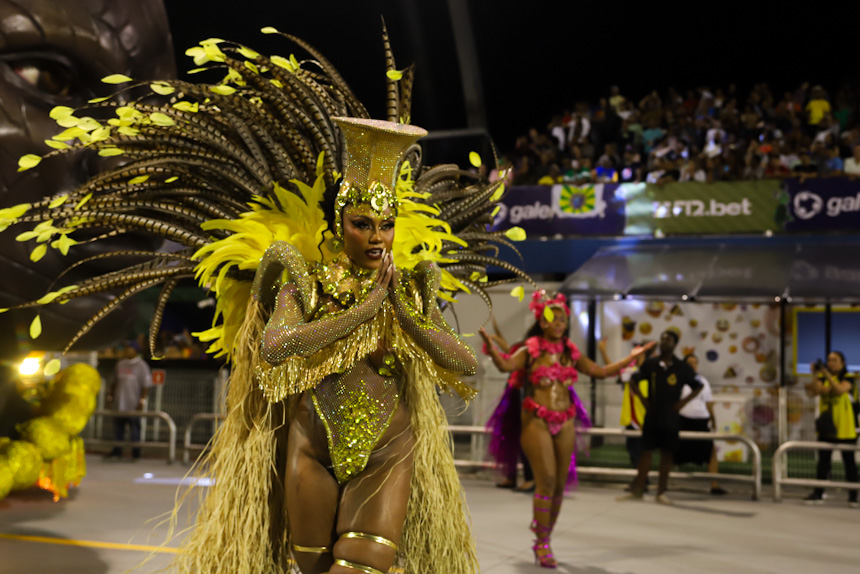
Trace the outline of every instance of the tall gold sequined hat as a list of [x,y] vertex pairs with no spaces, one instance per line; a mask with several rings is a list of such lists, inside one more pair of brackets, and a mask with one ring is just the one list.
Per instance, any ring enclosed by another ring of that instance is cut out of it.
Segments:
[[376,214],[380,216],[388,208],[397,209],[397,201],[395,187],[398,166],[403,155],[418,139],[426,135],[427,131],[416,126],[386,121],[343,117],[333,117],[344,137],[347,159],[344,168],[343,180],[335,202],[335,236],[339,239],[343,239],[342,224],[342,209],[348,204],[369,204]]

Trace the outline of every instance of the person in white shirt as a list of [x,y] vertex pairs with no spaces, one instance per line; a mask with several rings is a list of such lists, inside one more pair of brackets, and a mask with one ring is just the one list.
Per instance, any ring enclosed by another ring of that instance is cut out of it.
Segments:
[[[123,348],[124,358],[118,361],[116,367],[116,372],[108,400],[112,405],[114,410],[127,412],[143,410],[148,392],[153,383],[149,366],[139,354],[139,349],[135,341],[127,341]],[[121,416],[114,419],[116,441],[124,441],[125,427],[129,426],[130,442],[135,443],[140,443],[141,425],[140,418],[135,416]],[[122,457],[122,447],[117,443],[110,453],[104,457],[108,460],[113,458],[118,459]],[[132,460],[140,459],[141,451],[140,446],[132,446]]]
[[[697,373],[696,379],[702,383],[703,387],[702,391],[679,411],[680,417],[680,431],[688,431],[707,432],[716,430],[716,422],[713,409],[713,397],[711,387],[707,379],[698,373],[699,360],[695,354],[689,354],[684,357],[685,362]],[[707,464],[709,473],[718,474],[718,465],[713,441],[709,440],[696,441],[688,440],[681,440],[675,456],[675,464],[687,463],[703,465]],[[711,494],[720,495],[726,494],[725,490],[720,487],[717,481],[712,481],[710,490]],[[682,399],[691,392],[689,388],[684,387],[681,395]]]
[[860,175],[860,145],[855,145],[853,149],[853,156],[846,159],[843,166],[843,170],[846,175],[852,176],[856,176]]

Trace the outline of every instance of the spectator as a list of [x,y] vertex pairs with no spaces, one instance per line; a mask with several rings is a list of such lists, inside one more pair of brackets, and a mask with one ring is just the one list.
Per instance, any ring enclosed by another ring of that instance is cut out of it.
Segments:
[[[143,410],[149,389],[152,385],[152,379],[149,367],[139,354],[139,349],[136,341],[127,341],[123,348],[124,357],[117,362],[114,380],[107,401],[112,404],[114,410],[127,412]],[[141,426],[140,417],[134,416],[119,416],[114,419],[115,425],[115,441],[125,441],[125,427],[129,428],[129,438],[132,443],[139,443]],[[116,444],[104,460],[117,459],[122,458],[122,445]],[[140,446],[132,446],[132,460],[135,461],[140,458],[141,452]]]
[[838,146],[834,145],[824,151],[827,158],[825,161],[823,175],[828,176],[838,176],[843,174],[843,161],[839,155],[839,150]]
[[764,177],[769,178],[783,178],[790,175],[790,170],[781,163],[780,159],[776,156],[771,156],[765,169]]
[[[680,421],[678,412],[700,393],[703,386],[697,379],[694,370],[674,354],[679,338],[676,332],[667,330],[660,335],[659,356],[645,360],[639,371],[639,379],[648,381],[648,397],[643,397],[637,385],[631,385],[630,389],[642,402],[646,409],[642,437],[642,452],[636,478],[631,492],[617,500],[641,500],[648,473],[651,468],[653,451],[660,449],[659,481],[656,502],[663,504],[671,504],[671,500],[665,495],[668,485],[668,475],[673,463],[679,440],[678,436]],[[684,386],[689,386],[693,391],[686,397],[681,399],[681,391]]]
[[587,142],[591,127],[590,121],[580,113],[576,113],[571,121],[568,125],[568,143],[579,145],[582,145]]
[[[714,432],[717,428],[713,407],[714,405],[712,391],[710,384],[698,371],[699,360],[697,356],[693,354],[684,356],[684,360],[696,373],[696,378],[703,386],[701,393],[680,410],[680,431],[709,432]],[[713,440],[681,440],[675,456],[675,462],[680,465],[685,463],[701,465],[707,464],[709,473],[718,474],[718,464]],[[723,495],[727,493],[715,479],[711,483],[710,493],[714,495]],[[681,394],[682,399],[689,395],[690,391],[688,387],[683,387]]]
[[792,172],[798,174],[802,180],[808,177],[818,175],[818,167],[811,160],[809,152],[803,152],[800,156],[800,164],[796,165],[792,170]]
[[659,127],[658,120],[652,119],[648,124],[648,129],[645,130],[642,135],[643,146],[646,153],[649,153],[659,140],[665,136],[665,131]]
[[853,148],[853,155],[845,160],[844,163],[843,170],[845,174],[854,177],[860,175],[860,145],[855,145]]
[[566,129],[562,122],[562,116],[555,116],[548,126],[552,135],[556,140],[559,151],[563,151],[568,143],[568,134]]
[[583,157],[579,162],[577,166],[573,166],[571,172],[568,173],[567,178],[576,185],[581,185],[593,182],[592,176],[593,178],[591,167],[591,161],[589,157]]
[[813,133],[818,129],[819,124],[826,114],[831,112],[831,106],[828,100],[825,92],[821,86],[816,86],[812,88],[809,101],[804,108],[807,115],[807,123]]
[[612,163],[605,154],[598,162],[597,166],[594,170],[592,176],[593,181],[597,183],[614,183],[619,181],[619,173],[612,165]]
[[609,105],[617,111],[615,112],[620,112],[626,100],[624,96],[620,94],[619,86],[612,86],[610,89]]
[[688,159],[681,169],[679,181],[684,182],[690,181],[701,182],[707,182],[707,177],[705,172],[701,167],[700,161],[695,159]]
[[[828,354],[826,363],[819,361],[812,365],[813,380],[806,388],[809,395],[819,397],[819,415],[816,421],[816,429],[818,440],[839,444],[855,445],[857,441],[856,418],[853,402],[856,380],[847,370],[844,354],[838,351],[834,351]],[[832,450],[823,449],[818,452],[816,479],[825,481],[830,478]],[[853,451],[841,451],[846,478],[850,482],[858,482],[858,472]],[[819,503],[823,501],[824,488],[817,488],[804,499],[807,503]],[[855,509],[858,505],[858,491],[852,488],[849,492],[849,505]]]
[[641,164],[639,160],[639,155],[632,152],[632,147],[628,147],[624,152],[623,165],[619,175],[620,175],[619,180],[624,183],[639,183],[642,179],[642,171]]
[[549,172],[538,180],[538,185],[547,185],[551,186],[562,182],[563,180],[559,167],[555,164],[551,164],[549,167]]
[[514,177],[514,171],[510,159],[506,156],[501,156],[497,167],[490,172],[489,181],[492,183],[500,180],[504,180],[504,183],[507,187],[513,185]]
[[762,179],[765,173],[765,169],[761,164],[761,157],[755,154],[748,154],[745,161],[746,162],[741,179],[748,180],[753,180]]

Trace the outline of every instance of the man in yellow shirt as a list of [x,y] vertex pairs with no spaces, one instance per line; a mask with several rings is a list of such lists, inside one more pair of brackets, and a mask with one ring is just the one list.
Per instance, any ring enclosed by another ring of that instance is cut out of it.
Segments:
[[809,126],[817,126],[826,114],[831,112],[831,106],[829,102],[826,98],[826,94],[820,86],[815,86],[812,90],[809,102],[806,105],[805,109],[807,113],[808,123]]

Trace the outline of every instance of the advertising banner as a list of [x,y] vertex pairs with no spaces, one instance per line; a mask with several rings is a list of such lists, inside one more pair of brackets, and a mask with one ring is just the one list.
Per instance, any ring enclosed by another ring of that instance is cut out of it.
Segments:
[[703,183],[697,182],[671,183],[660,185],[646,184],[624,185],[623,190],[626,201],[626,235],[681,234],[694,234],[699,235],[741,233],[759,233],[778,230],[777,216],[780,211],[780,182],[776,180]]
[[832,178],[813,178],[802,181],[798,179],[786,179],[784,183],[787,199],[787,207],[788,217],[784,224],[785,231],[792,233],[842,231],[848,230],[855,231],[860,230],[860,180],[842,177]]
[[603,236],[618,236],[623,234],[625,226],[624,200],[618,184],[595,184],[583,186],[566,185],[544,186],[518,186],[510,188],[503,198],[493,225],[494,232],[518,226],[524,229],[529,237],[576,236],[598,235]]

